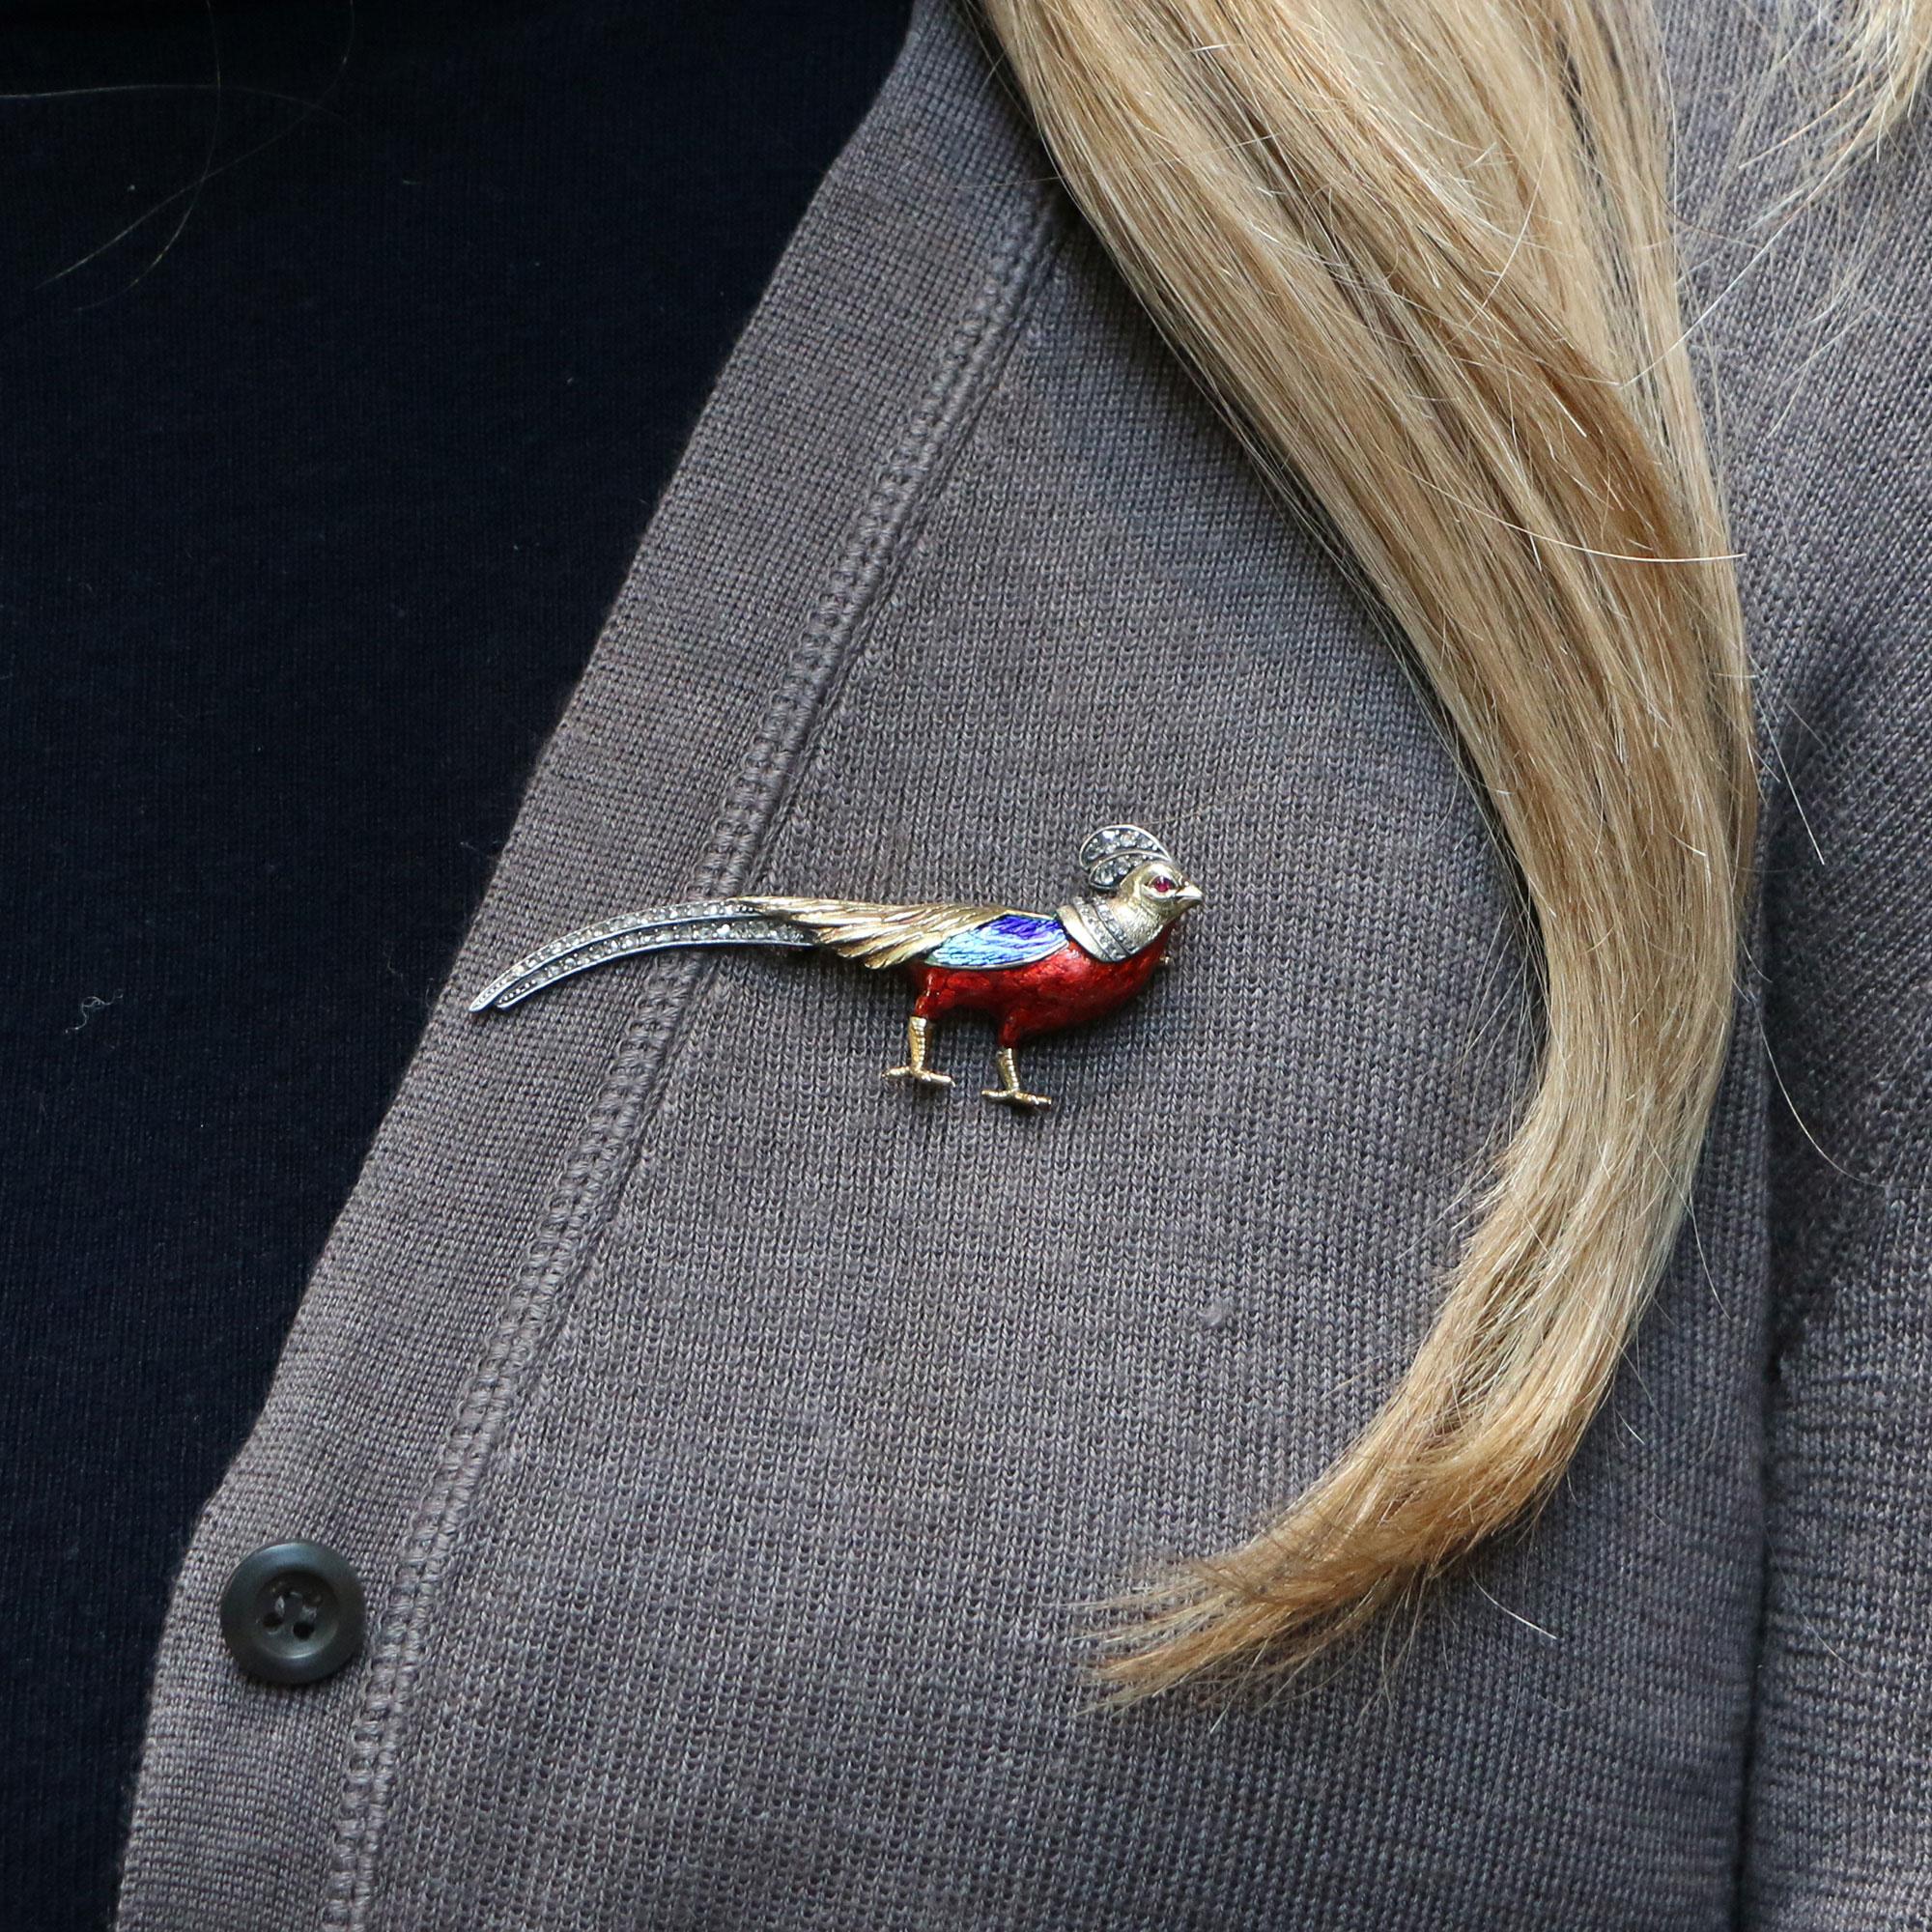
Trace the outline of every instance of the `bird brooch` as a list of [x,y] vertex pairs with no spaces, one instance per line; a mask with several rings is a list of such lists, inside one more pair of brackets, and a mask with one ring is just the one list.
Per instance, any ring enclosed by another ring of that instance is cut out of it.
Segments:
[[518,961],[476,994],[469,1010],[506,1009],[566,977],[617,958],[668,948],[748,945],[828,950],[873,969],[904,967],[917,993],[907,1029],[907,1059],[884,1076],[919,1088],[949,1088],[952,1080],[931,1064],[934,1025],[955,1014],[977,1014],[996,1024],[996,1087],[981,1090],[987,1099],[1028,1112],[1052,1104],[1021,1084],[1015,1050],[1034,1038],[1106,1016],[1141,990],[1162,958],[1175,923],[1202,901],[1202,891],[1180,872],[1157,837],[1136,825],[1109,825],[1090,833],[1078,855],[1090,888],[1048,916],[995,905],[944,902],[887,904],[814,897],[751,896],[686,902],[621,915],[557,939]]

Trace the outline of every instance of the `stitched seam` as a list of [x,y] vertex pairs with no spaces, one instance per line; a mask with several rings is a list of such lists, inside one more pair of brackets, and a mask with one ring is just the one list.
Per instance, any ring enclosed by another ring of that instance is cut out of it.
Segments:
[[[1932,1004],[1915,999],[1903,1015],[1913,1027],[1914,1049],[1875,1074],[1841,1148],[1834,1148],[1831,1158],[1844,1171],[1845,1185],[1819,1231],[1816,1248],[1826,1264],[1809,1288],[1785,1290],[1776,1278],[1771,1301],[1774,1362],[1800,1335],[1834,1293],[1844,1256],[1870,1239],[1874,1218],[1885,1214],[1897,1136],[1932,1088]],[[1784,775],[1776,809],[1789,812],[1796,801],[1801,779],[1808,781],[1809,767],[1824,753],[1810,748],[1811,740],[1794,755],[1777,745],[1768,717],[1761,733],[1760,768],[1773,769],[1768,752]],[[1757,878],[1761,895],[1770,871],[1779,829],[1766,811],[1758,850]],[[1766,980],[1776,963],[1782,962],[1782,934],[1767,941],[1759,955],[1767,960]],[[1840,664],[1820,688],[1820,700],[1833,682],[1864,668]],[[1787,1115],[1798,1118],[1778,1073],[1776,1077],[1778,1104]],[[1771,962],[1769,944],[1777,942],[1780,962]],[[1843,734],[1834,733],[1833,748],[1843,754]],[[1784,702],[1789,715],[1797,716],[1787,688]],[[1921,991],[1930,982],[1920,980],[1913,990]]]
[[[1932,1211],[1932,1141],[1922,1144],[1916,1156],[1881,1182],[1883,1194],[1874,1224],[1869,1220],[1865,1231],[1870,1258],[1870,1280],[1879,1294],[1894,1293],[1889,1277],[1900,1256],[1913,1254],[1918,1227]],[[1759,1747],[1764,1718],[1759,1683],[1764,1669],[1770,1627],[1769,1578],[1773,1554],[1767,1530],[1765,1560],[1766,1580],[1754,1648],[1753,1687],[1749,1709],[1747,1770],[1739,1827],[1732,1923],[1739,1928],[1754,1922],[1772,1883],[1755,1866]],[[1767,1424],[1764,1467],[1766,1505],[1771,1507],[1778,1469],[1772,1437],[1774,1384],[1766,1375]],[[1902,1125],[1927,1118],[1927,1103],[1932,1101],[1932,1077],[1918,1083],[1916,1100],[1892,1111]],[[1817,1295],[1803,1326],[1807,1333],[1817,1323],[1819,1308],[1829,1297]],[[1833,1291],[1849,1275],[1849,1269],[1834,1270]]]
[[[1040,212],[1041,240],[1013,305],[1011,323],[1001,338],[996,363],[976,398],[969,434],[954,438],[926,475],[914,509],[897,537],[889,563],[869,597],[861,630],[840,656],[822,697],[814,707],[788,770],[783,790],[767,822],[757,867],[735,890],[775,889],[761,862],[788,826],[798,798],[817,770],[825,736],[838,717],[848,688],[864,689],[868,667],[874,662],[875,620],[880,611],[899,609],[904,575],[927,551],[924,529],[933,517],[956,499],[962,488],[983,472],[986,461],[982,425],[989,411],[1012,390],[1016,370],[1038,345],[1042,328],[1036,319],[1059,255],[1065,225],[1055,217],[1065,206],[1057,198]],[[716,962],[707,957],[698,963],[706,973],[716,972]],[[964,462],[969,449],[976,455],[972,469]]]
[[[613,1056],[582,1138],[559,1178],[531,1248],[452,1424],[427,1495],[404,1545],[351,1728],[321,1923],[327,1928],[364,1928],[374,1902],[373,1879],[415,1684],[428,1647],[437,1592],[456,1554],[460,1532],[572,1291],[610,1218],[706,962],[692,956],[655,974]],[[1056,223],[1056,203],[1044,195],[1021,209],[998,240],[992,265],[895,447],[882,467],[733,784],[721,805],[695,895],[729,895],[759,861],[816,715],[832,698],[888,573],[961,431],[973,423],[1036,287]]]
[[1825,1262],[1819,1280],[1806,1289],[1792,1288],[1776,1295],[1773,1308],[1773,1357],[1774,1363],[1800,1341],[1815,1321],[1827,1318],[1839,1288],[1880,1234],[1899,1177],[1896,1164],[1905,1129],[1925,1107],[1932,1089],[1932,1022],[1928,1019],[1914,1035],[1914,1047],[1874,1083],[1846,1151],[1851,1158],[1854,1147],[1861,1163],[1857,1172],[1846,1170],[1839,1202],[1828,1212],[1819,1231],[1818,1250]]

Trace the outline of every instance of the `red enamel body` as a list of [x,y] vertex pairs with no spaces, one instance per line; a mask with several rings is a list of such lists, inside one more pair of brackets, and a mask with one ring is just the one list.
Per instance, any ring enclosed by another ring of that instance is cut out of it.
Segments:
[[1098,961],[1071,941],[1050,955],[1024,965],[994,969],[952,969],[915,963],[907,969],[919,995],[913,1010],[916,1017],[936,1020],[958,1012],[978,1013],[998,1023],[997,1044],[1012,1048],[1032,1037],[1092,1021],[1112,1012],[1146,985],[1166,948],[1168,933],[1162,930],[1145,949],[1121,962]]

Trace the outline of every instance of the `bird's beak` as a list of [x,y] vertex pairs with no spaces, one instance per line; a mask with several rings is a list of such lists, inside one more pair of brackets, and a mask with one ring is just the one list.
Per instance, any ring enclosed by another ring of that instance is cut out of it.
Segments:
[[1177,895],[1179,906],[1183,910],[1188,910],[1203,903],[1204,894],[1198,886],[1190,882],[1183,886]]

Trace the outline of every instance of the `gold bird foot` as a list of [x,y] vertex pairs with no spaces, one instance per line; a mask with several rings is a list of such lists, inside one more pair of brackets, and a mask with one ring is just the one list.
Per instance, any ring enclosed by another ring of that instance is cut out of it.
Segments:
[[1004,1085],[998,1088],[981,1090],[982,1097],[1029,1112],[1049,1109],[1053,1103],[1050,1097],[1027,1092],[1020,1084],[1015,1055],[1012,1049],[1000,1049],[996,1054],[996,1069]]
[[908,1079],[920,1084],[940,1088],[951,1088],[953,1083],[952,1075],[931,1069],[905,1065],[885,1069],[883,1077],[889,1079]]
[[927,1065],[930,1040],[930,1021],[914,1016],[908,1023],[908,1060],[906,1064],[886,1069],[884,1077],[890,1079],[905,1079],[923,1086],[949,1088],[953,1084],[951,1076]]

